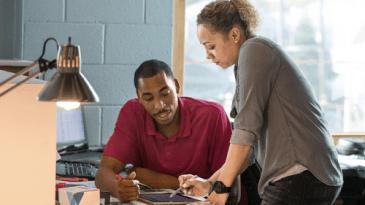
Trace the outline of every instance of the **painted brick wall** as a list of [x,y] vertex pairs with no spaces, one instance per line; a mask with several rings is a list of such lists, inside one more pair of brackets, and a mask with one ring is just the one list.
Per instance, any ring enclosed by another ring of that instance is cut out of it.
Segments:
[[[144,61],[153,58],[162,60],[171,66],[172,62],[173,14],[173,0],[47,0],[23,0],[23,38],[22,55],[24,60],[36,60],[41,54],[44,41],[50,37],[55,37],[60,45],[66,44],[70,35],[71,42],[80,46],[82,57],[82,72],[92,85],[99,96],[100,102],[95,105],[84,105],[84,113],[85,131],[91,146],[105,145],[112,133],[120,109],[126,101],[136,97],[133,81],[134,70]],[[55,44],[50,41],[47,45],[45,59],[51,60],[55,59],[57,52]],[[47,81],[56,71],[51,70],[46,73],[44,77]]]

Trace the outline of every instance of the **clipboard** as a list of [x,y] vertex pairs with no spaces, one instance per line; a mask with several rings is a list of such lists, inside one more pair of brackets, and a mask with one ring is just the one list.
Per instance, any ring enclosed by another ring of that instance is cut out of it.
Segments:
[[187,204],[201,201],[179,193],[174,196],[170,198],[171,193],[152,194],[148,193],[150,194],[141,194],[139,195],[139,199],[150,204],[156,205],[159,204]]

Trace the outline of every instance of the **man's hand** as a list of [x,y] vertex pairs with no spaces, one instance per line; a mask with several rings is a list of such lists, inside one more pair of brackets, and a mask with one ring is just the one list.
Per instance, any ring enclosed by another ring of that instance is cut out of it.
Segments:
[[120,198],[122,201],[123,202],[127,202],[134,201],[138,200],[139,191],[138,180],[134,180],[135,176],[136,178],[136,174],[135,172],[131,172],[124,180],[120,180],[118,185],[119,187],[119,192]]
[[179,176],[178,181],[179,179],[180,186],[184,186],[183,187],[182,191],[186,194],[191,196],[202,197],[203,197],[209,194],[211,190],[210,183],[206,180],[199,177],[197,177],[194,175],[189,174],[187,175],[183,175]]
[[126,174],[129,175],[133,172],[136,172],[137,175],[138,171],[138,168],[137,167],[134,167],[126,169]]

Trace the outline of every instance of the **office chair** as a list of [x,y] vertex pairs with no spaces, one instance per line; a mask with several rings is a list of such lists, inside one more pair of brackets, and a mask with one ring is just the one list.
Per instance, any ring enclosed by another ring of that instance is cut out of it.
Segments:
[[234,181],[231,187],[232,187],[231,192],[230,190],[229,196],[226,202],[226,205],[235,205],[239,204],[239,203],[241,199],[241,179],[240,174]]

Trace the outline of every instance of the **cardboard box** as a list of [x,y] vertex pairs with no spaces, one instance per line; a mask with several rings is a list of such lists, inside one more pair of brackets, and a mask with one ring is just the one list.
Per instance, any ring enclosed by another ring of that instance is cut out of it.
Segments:
[[96,188],[93,188],[85,186],[76,186],[72,187],[68,187],[59,189],[59,201],[61,205],[100,205],[100,190]]

